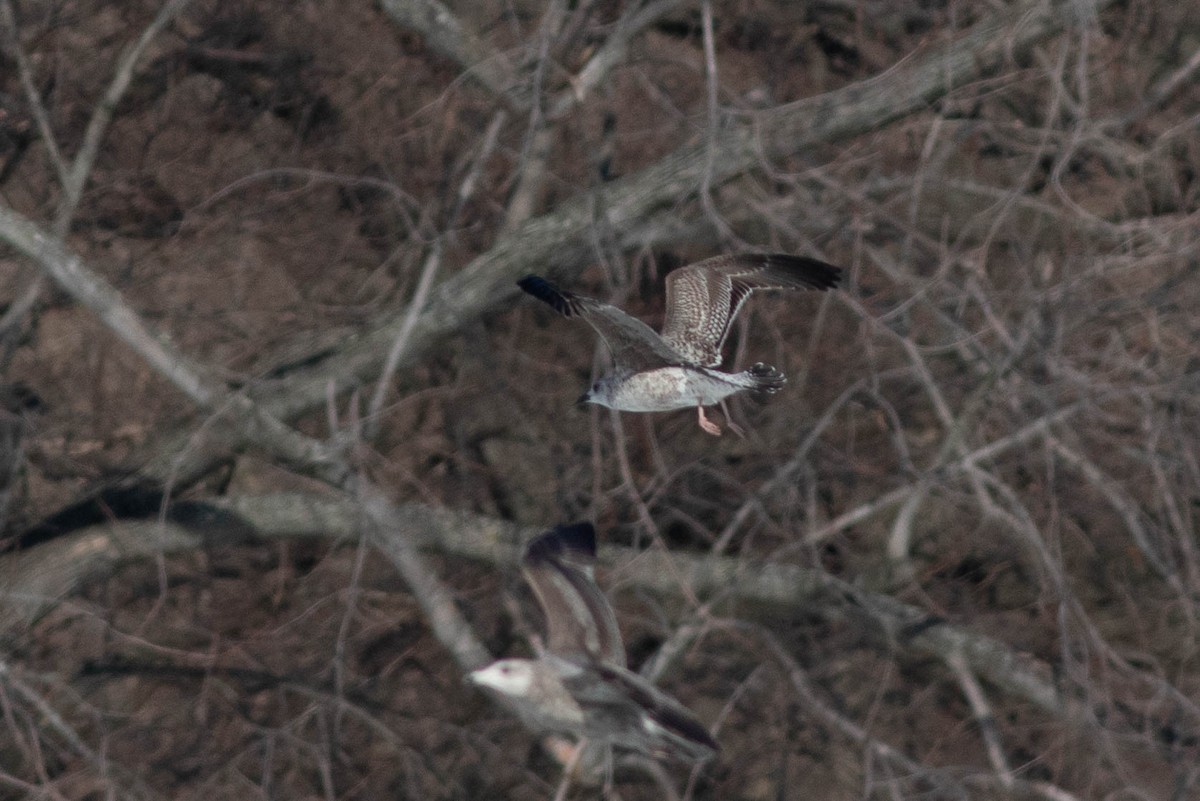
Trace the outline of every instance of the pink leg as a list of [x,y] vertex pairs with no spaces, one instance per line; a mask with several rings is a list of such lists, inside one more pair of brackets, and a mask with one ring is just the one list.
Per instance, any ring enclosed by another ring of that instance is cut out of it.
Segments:
[[699,426],[706,432],[715,436],[720,436],[722,432],[720,427],[706,418],[703,406],[697,405]]
[[554,801],[564,801],[575,772],[578,765],[586,744],[586,740],[580,740],[571,751],[564,767],[563,775],[554,797]]
[[733,422],[728,408],[724,399],[722,399],[719,403],[726,420],[729,429],[741,438],[745,439],[746,435],[744,430]]

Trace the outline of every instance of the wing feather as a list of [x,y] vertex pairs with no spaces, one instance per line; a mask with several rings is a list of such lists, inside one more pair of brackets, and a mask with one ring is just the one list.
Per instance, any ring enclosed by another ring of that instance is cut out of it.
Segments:
[[651,369],[670,364],[680,364],[683,357],[646,324],[612,305],[563,290],[544,278],[531,275],[517,282],[522,290],[549,305],[565,318],[579,317],[588,322],[606,343],[617,366],[634,370]]
[[721,351],[731,325],[750,294],[759,289],[803,289],[826,290],[837,285],[841,272],[839,268],[812,258],[782,254],[744,254],[715,257],[674,270],[666,278],[666,309],[662,340],[691,363],[708,367],[719,367],[722,360]]
[[564,686],[594,725],[605,720],[614,729],[624,730],[629,746],[636,740],[648,751],[659,751],[697,761],[709,758],[719,751],[719,746],[698,719],[680,702],[630,670],[609,665],[592,665],[561,678]]
[[594,581],[595,533],[590,522],[559,526],[535,538],[527,547],[522,562],[522,569],[539,602],[546,620],[546,650],[567,660],[582,657],[625,667],[626,656],[615,614],[606,597]]

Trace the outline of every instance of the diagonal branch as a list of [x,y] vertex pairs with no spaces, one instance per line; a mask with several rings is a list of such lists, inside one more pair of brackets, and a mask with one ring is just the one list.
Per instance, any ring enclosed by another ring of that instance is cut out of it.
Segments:
[[90,173],[102,141],[118,105],[132,81],[136,64],[149,45],[166,26],[180,13],[191,0],[169,0],[160,10],[153,20],[142,32],[137,40],[122,53],[112,80],[94,109],[85,132],[83,141],[71,165],[64,200],[57,213],[55,222],[56,232],[60,238],[65,234],[67,226],[82,196],[82,191]]
[[47,156],[61,184],[66,187],[70,181],[70,170],[62,154],[50,122],[49,116],[33,77],[33,69],[21,43],[15,14],[11,0],[1,0],[0,5],[0,22],[3,26],[6,39],[17,65],[19,78],[39,134],[47,151]]
[[420,32],[432,49],[466,69],[466,76],[520,111],[528,105],[517,91],[517,74],[505,55],[495,50],[464,26],[448,7],[437,0],[380,0],[379,6],[396,24]]
[[[122,563],[163,553],[188,552],[207,542],[244,541],[248,538],[348,540],[359,531],[365,505],[382,529],[399,531],[374,538],[373,543],[398,566],[394,549],[419,548],[494,565],[512,566],[523,542],[538,531],[493,517],[413,503],[382,507],[377,500],[329,499],[314,495],[283,493],[273,495],[231,497],[200,505],[182,504],[168,515],[180,523],[127,522],[91,527],[34,549],[7,555],[0,562],[0,635],[35,619],[88,578],[109,573]],[[666,597],[676,596],[684,586],[701,598],[781,610],[808,609],[825,615],[852,616],[880,631],[901,650],[946,661],[957,657],[992,685],[1059,718],[1074,719],[1079,710],[1062,695],[1052,680],[1050,667],[994,639],[934,617],[919,608],[851,584],[818,570],[780,563],[754,563],[743,558],[706,556],[611,546],[600,549],[601,562],[620,575],[623,583]],[[433,572],[405,574],[406,582],[429,580]]]
[[[350,491],[361,505],[364,513],[361,523],[370,538],[398,568],[425,609],[436,632],[465,669],[474,669],[487,661],[487,653],[454,606],[453,601],[403,535],[397,532],[396,517],[381,492],[359,477],[338,451],[285,425],[242,395],[233,395],[217,382],[206,368],[176,348],[167,337],[153,333],[105,280],[92,272],[65,247],[19,215],[0,206],[0,234],[36,263],[76,300],[96,313],[116,335],[206,412],[227,413],[241,437],[301,473],[314,476],[336,488]],[[148,540],[154,548],[157,537]]]
[[245,436],[261,445],[299,472],[319,477],[339,487],[350,475],[340,457],[326,446],[299,434],[256,406],[246,397],[229,393],[208,369],[177,349],[168,337],[151,331],[111,285],[88,268],[79,257],[70,252],[60,241],[14,211],[0,207],[0,236],[33,261],[63,289],[80,303],[91,310],[123,341],[200,408],[212,413],[229,413]]
[[[764,156],[777,159],[870,132],[904,116],[921,111],[952,90],[997,71],[1007,60],[1064,29],[1075,17],[1071,0],[1031,1],[993,14],[956,40],[936,46],[873,79],[762,113],[719,133],[713,140],[713,187],[752,170]],[[429,302],[416,319],[395,362],[397,371],[411,366],[472,321],[509,303],[516,293],[514,280],[530,272],[548,272],[560,276],[574,274],[585,266],[592,252],[591,233],[599,209],[621,248],[662,240],[664,220],[679,202],[695,196],[704,179],[709,142],[684,146],[646,169],[565,202],[556,211],[528,221],[432,290]],[[404,327],[407,314],[402,309],[383,316],[352,341],[308,359],[285,379],[250,388],[250,396],[265,413],[281,420],[292,420],[324,405],[330,383],[342,389],[375,379],[389,350]],[[207,473],[234,449],[248,444],[238,433],[218,447],[197,447],[186,431],[154,444],[138,473],[141,480],[162,487],[172,478],[185,486]],[[1098,0],[1097,9],[1108,6],[1113,0]],[[433,9],[434,3],[423,1],[419,6]]]
[[[53,231],[56,239],[64,240],[81,199],[101,144],[117,107],[132,81],[137,63],[149,45],[168,24],[180,13],[191,0],[169,0],[160,10],[134,43],[122,53],[111,81],[104,94],[93,109],[81,145],[70,165],[65,164],[36,94],[30,82],[26,89],[42,137],[54,163],[59,171],[63,194],[54,218]],[[42,288],[42,278],[36,275],[0,318],[0,332],[6,331],[19,323],[36,303]],[[18,56],[22,59],[11,3],[6,1],[0,11],[5,26],[10,28]],[[27,70],[22,63],[20,71],[24,82],[27,77]]]
[[[953,42],[937,46],[875,78],[765,112],[719,133],[714,139],[711,183],[714,188],[754,168],[763,157],[779,159],[872,132],[903,117],[922,111],[953,90],[996,72],[1009,58],[1020,55],[1040,41],[1059,32],[1075,18],[1075,2],[1035,0],[993,15]],[[527,221],[434,290],[429,303],[416,323],[398,367],[409,366],[470,321],[506,305],[516,296],[515,279],[530,272],[546,272],[562,277],[582,270],[591,252],[591,231],[598,210],[623,247],[636,240],[643,224],[697,194],[705,178],[708,142],[683,146],[646,169],[570,199],[553,212]],[[341,387],[373,379],[404,315],[393,315],[381,320],[354,342],[290,377],[285,388],[269,389],[261,396],[285,420],[311,410],[324,402],[325,388],[331,379]],[[1098,8],[1108,6],[1113,0],[1098,0]]]

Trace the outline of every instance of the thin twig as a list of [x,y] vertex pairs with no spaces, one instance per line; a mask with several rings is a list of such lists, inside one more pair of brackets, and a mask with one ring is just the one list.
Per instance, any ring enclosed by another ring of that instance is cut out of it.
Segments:
[[562,92],[551,104],[545,116],[550,121],[556,121],[584,102],[593,90],[602,85],[610,73],[623,62],[633,40],[667,14],[690,0],[656,0],[640,8],[634,7],[625,12],[617,22],[612,33],[570,82],[570,87]]
[[[1050,679],[1050,668],[994,639],[931,617],[927,612],[883,594],[873,593],[818,570],[742,558],[702,556],[606,546],[600,550],[601,563],[625,583],[668,596],[676,596],[686,587],[695,597],[795,610],[824,611],[839,616],[848,611],[885,631],[900,648],[941,659],[959,650],[973,671],[1007,693],[1023,699],[1057,717],[1073,720],[1073,707]],[[203,544],[199,535],[172,523],[132,522],[95,526],[36,548],[0,557],[0,633],[39,617],[58,599],[77,588],[85,578],[104,574],[129,559],[149,558],[160,552],[188,552]],[[416,547],[497,565],[512,565],[518,544],[539,532],[494,518],[413,503],[384,509],[376,489],[368,506],[375,524],[397,533],[373,541],[392,561],[408,560]],[[364,505],[353,499],[282,493],[269,496],[228,497],[213,505],[234,512],[265,538],[347,541],[361,530]],[[422,561],[410,560],[401,572],[436,582],[434,572]],[[484,652],[469,644],[454,649],[461,664],[469,665]],[[434,592],[432,604],[448,616],[454,605],[442,606],[445,590]],[[444,634],[450,642],[466,638],[451,620]],[[388,545],[392,540],[403,541],[397,549]]]
[[1120,120],[1122,127],[1127,127],[1157,108],[1166,104],[1179,89],[1188,84],[1200,69],[1200,48],[1198,48],[1182,66],[1166,75],[1146,92],[1144,100]]
[[166,336],[152,332],[116,290],[53,237],[13,211],[0,207],[0,235],[37,264],[69,294],[99,317],[109,329],[202,409],[211,412],[229,413],[238,420],[239,427],[259,444],[269,443],[268,449],[294,467],[320,476],[339,486],[347,477],[346,466],[330,448],[297,433],[257,406],[246,397],[229,393],[207,368],[180,351]]
[[[1040,418],[1007,435],[963,455],[958,459],[939,468],[938,473],[944,477],[971,471],[982,461],[993,458],[1017,446],[1025,444],[1048,431],[1050,426],[1074,415],[1086,408],[1085,404],[1077,403],[1059,409]],[[921,488],[921,483],[917,482],[888,492],[842,514],[825,524],[809,532],[805,539],[809,544],[819,542],[882,511],[906,500]]]
[[698,193],[702,205],[709,219],[725,238],[732,235],[732,230],[717,210],[713,195],[713,189],[718,180],[716,165],[719,156],[720,116],[718,101],[719,75],[716,60],[713,25],[712,0],[701,0],[702,20],[702,35],[705,64],[707,124],[706,128],[704,169]]
[[447,6],[437,0],[379,0],[380,7],[395,22],[407,28],[420,32],[433,49],[455,62],[466,70],[466,76],[484,87],[497,98],[519,110],[525,106],[524,101],[516,91],[515,73],[506,55],[493,49],[464,25]]
[[398,570],[424,611],[429,624],[438,640],[447,648],[464,673],[480,668],[492,660],[491,655],[478,639],[458,609],[454,598],[415,547],[416,536],[422,529],[422,518],[401,514],[387,501],[379,490],[359,479],[357,491],[368,535],[378,550],[384,553]]
[[[992,72],[1006,59],[1057,32],[1071,16],[1069,0],[1047,3],[1031,1],[988,17],[958,39],[905,62],[879,78],[763,113],[754,123],[723,130],[718,168],[728,179],[762,163],[763,156],[775,157],[856,136],[926,107],[951,88]],[[571,275],[592,259],[588,243],[594,228],[594,197],[588,191],[501,238],[492,248],[430,292],[430,300],[414,326],[398,370],[422,357],[432,348],[482,314],[506,304],[516,291],[513,282],[522,275],[552,266],[562,275]],[[694,235],[695,227],[678,225],[672,209],[695,190],[703,176],[704,151],[687,144],[645,170],[605,185],[605,215],[619,247],[644,247],[664,236]],[[287,380],[251,389],[256,402],[274,417],[288,421],[323,404],[330,379],[340,388],[375,379],[404,316],[389,313],[367,326],[360,337],[301,362],[305,365],[291,371]],[[186,464],[176,464],[186,433],[155,446],[141,464],[140,476],[150,481],[161,475],[161,465],[170,464],[185,485],[206,473],[227,457],[225,448],[192,449],[186,452]],[[1012,37],[1006,34],[1019,18],[1022,22]],[[763,141],[762,130],[778,133]],[[246,444],[235,434],[232,446]]]
[[806,673],[773,634],[757,626],[743,625],[741,627],[753,632],[766,644],[767,648],[784,669],[792,689],[801,701],[805,712],[815,717],[874,756],[899,768],[902,773],[915,778],[920,777],[937,786],[945,788],[955,787],[958,782],[948,775],[917,762],[895,747],[872,736],[861,726],[840,713],[824,701],[811,685]]
[[69,177],[64,187],[64,197],[56,214],[54,225],[55,236],[62,239],[78,204],[102,142],[117,107],[133,79],[136,64],[153,40],[187,5],[191,0],[168,0],[135,42],[122,53],[111,81],[104,94],[94,108],[79,149],[71,164]]
[[368,532],[377,546],[387,554],[409,582],[415,596],[424,604],[432,626],[466,669],[475,669],[489,658],[455,608],[451,597],[391,521],[381,493],[359,478],[338,452],[280,423],[243,396],[232,396],[209,377],[209,371],[174,347],[165,337],[153,335],[117,292],[56,241],[16,214],[0,207],[0,233],[54,277],[64,289],[99,316],[118,336],[206,411],[231,411],[237,427],[248,440],[302,472],[313,474],[336,487],[353,490],[360,499],[367,518]]
[[[549,110],[541,112],[540,91],[534,91],[526,144],[522,151],[516,187],[512,192],[502,231],[510,232],[532,217],[549,169],[549,160],[555,143],[556,123],[584,102],[590,95],[623,60],[634,38],[684,0],[659,0],[642,8],[632,8],[623,14],[605,43],[549,105]],[[540,80],[535,80],[535,87],[540,87]],[[543,66],[539,60],[539,77]]]
[[[14,667],[4,660],[0,659],[0,682],[12,690],[14,694],[36,709],[40,720],[46,726],[58,734],[69,748],[95,766],[100,776],[107,777],[112,772],[106,755],[91,748],[83,739],[75,729],[45,697],[25,681],[22,675],[24,671]],[[156,797],[137,777],[131,777],[131,786],[123,789],[133,797],[152,798]],[[39,739],[35,736],[30,740],[36,747]],[[37,759],[38,764],[42,764],[42,759]],[[114,781],[109,777],[108,782]]]
[[[121,55],[109,86],[94,108],[79,149],[68,168],[65,164],[48,122],[44,124],[38,113],[41,106],[32,83],[27,89],[38,126],[60,178],[63,192],[52,226],[53,236],[60,241],[66,237],[100,146],[116,108],[131,82],[136,63],[152,41],[191,0],[169,0],[142,33],[137,41]],[[37,302],[43,288],[43,276],[39,273],[32,278],[0,319],[0,332],[8,331],[24,319]],[[12,31],[13,41],[17,41],[14,16],[11,12],[10,0],[5,0],[3,7],[5,27]],[[16,49],[20,59],[22,52],[18,45]],[[22,69],[22,81],[26,77]]]
[[1187,593],[1176,570],[1172,568],[1151,541],[1150,534],[1142,524],[1140,511],[1135,501],[1130,498],[1118,482],[1108,476],[1089,458],[1066,445],[1062,440],[1052,434],[1047,434],[1044,439],[1051,449],[1066,463],[1078,471],[1094,486],[1098,493],[1121,517],[1138,550],[1159,575],[1169,583],[1181,597],[1186,597]]
[[20,81],[40,136],[46,148],[49,159],[62,186],[67,187],[70,176],[70,170],[59,148],[56,136],[50,124],[49,117],[34,79],[28,57],[21,45],[16,19],[11,0],[4,0],[0,5],[0,22],[3,26],[9,46],[12,48],[17,65]]
[[364,436],[369,440],[374,440],[378,435],[383,408],[393,378],[417,320],[425,305],[435,277],[440,266],[446,238],[451,235],[465,206],[473,195],[483,168],[495,148],[499,133],[506,117],[505,112],[501,111],[495,114],[484,135],[477,154],[466,176],[460,185],[454,207],[445,225],[444,231],[435,238],[425,262],[415,291],[409,303],[403,322],[387,355],[368,410]]
[[970,706],[985,745],[989,760],[1001,783],[1005,788],[1011,790],[1014,784],[1014,777],[1007,761],[996,724],[996,720],[982,688],[960,652],[949,654],[946,662],[956,677]]

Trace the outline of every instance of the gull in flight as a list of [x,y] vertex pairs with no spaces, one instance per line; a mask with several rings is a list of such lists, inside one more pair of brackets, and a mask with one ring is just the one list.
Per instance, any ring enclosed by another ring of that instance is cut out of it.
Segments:
[[680,703],[626,667],[625,650],[611,605],[594,581],[595,533],[591,523],[561,525],[531,541],[520,564],[546,618],[546,640],[537,659],[504,658],[468,675],[473,682],[501,694],[532,728],[562,733],[658,759],[666,758],[695,763],[713,757],[719,748],[705,727]]
[[585,319],[605,341],[613,358],[613,368],[580,397],[579,404],[591,403],[629,412],[651,412],[696,407],[701,429],[718,436],[722,429],[705,416],[705,407],[719,404],[732,431],[743,434],[730,418],[724,399],[740,391],[777,392],[785,383],[783,372],[759,362],[743,372],[731,373],[720,370],[723,346],[734,318],[753,292],[764,289],[802,289],[827,290],[837,285],[842,270],[819,260],[783,254],[747,254],[719,256],[673,270],[667,275],[665,315],[661,334],[613,305],[563,290],[542,277],[530,275],[517,282],[521,289],[550,306],[561,315]]

